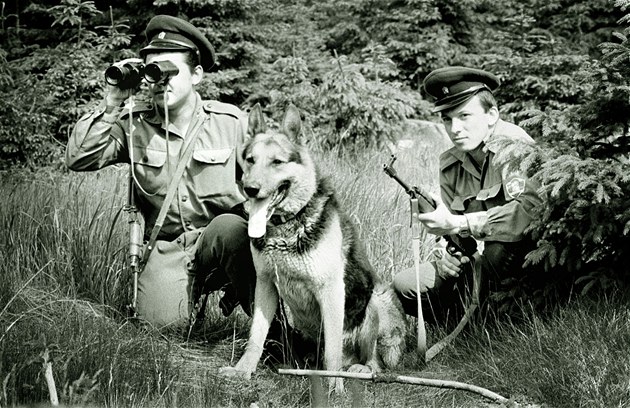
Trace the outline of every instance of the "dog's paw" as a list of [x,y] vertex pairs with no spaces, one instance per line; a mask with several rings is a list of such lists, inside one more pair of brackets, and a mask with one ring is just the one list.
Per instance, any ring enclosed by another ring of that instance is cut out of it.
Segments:
[[235,367],[231,367],[229,366],[227,367],[223,367],[219,369],[218,374],[225,377],[239,378],[247,380],[251,380],[251,372],[249,371],[239,370]]

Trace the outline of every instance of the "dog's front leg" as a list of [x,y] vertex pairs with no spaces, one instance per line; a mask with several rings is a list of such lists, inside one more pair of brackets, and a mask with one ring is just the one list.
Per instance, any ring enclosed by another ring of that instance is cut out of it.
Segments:
[[257,277],[254,302],[254,310],[248,342],[244,353],[235,367],[224,367],[219,370],[219,375],[232,376],[237,376],[250,380],[251,374],[255,371],[262,354],[265,339],[268,333],[271,321],[275,313],[278,302],[278,294],[275,287],[270,279],[260,273]]
[[[327,370],[334,371],[340,371],[342,367],[344,311],[345,303],[345,290],[342,276],[328,284],[323,291],[319,300],[324,329],[324,362]],[[329,386],[334,388],[336,393],[340,394],[344,392],[343,382],[342,378],[331,377],[329,381]]]

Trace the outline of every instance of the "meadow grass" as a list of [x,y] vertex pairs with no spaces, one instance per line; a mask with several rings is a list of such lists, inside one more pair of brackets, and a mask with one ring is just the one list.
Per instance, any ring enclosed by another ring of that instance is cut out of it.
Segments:
[[[71,174],[58,172],[20,173],[1,177],[0,218],[2,258],[0,269],[0,406],[19,406],[46,402],[49,396],[41,373],[45,354],[49,353],[61,402],[70,406],[142,407],[259,406],[308,406],[311,402],[309,379],[277,375],[271,365],[261,364],[251,382],[234,382],[215,376],[219,367],[236,362],[244,348],[249,320],[240,310],[224,319],[216,307],[216,297],[211,299],[203,335],[185,343],[181,334],[161,333],[135,324],[125,316],[125,306],[129,302],[131,277],[126,268],[126,219],[121,210],[126,198],[126,168],[111,168],[95,173]],[[523,319],[517,323],[494,317],[474,323],[426,367],[415,354],[414,319],[409,320],[408,350],[398,374],[469,382],[490,389],[516,401],[554,407],[630,407],[630,356],[626,350],[630,342],[630,315],[625,298],[621,296],[596,301],[579,298],[541,316],[523,304]],[[315,152],[321,172],[332,179],[343,207],[356,224],[369,259],[381,277],[388,282],[396,272],[413,265],[408,198],[402,189],[382,171],[382,165],[389,161],[389,152],[373,150],[352,156]],[[353,406],[396,407],[403,406],[450,407],[491,406],[484,399],[468,393],[400,384],[350,383],[347,395],[331,399],[332,406]],[[418,130],[409,134],[415,146],[400,152],[395,166],[403,179],[437,192],[437,153],[447,146],[439,134]],[[429,328],[429,344],[445,335],[442,327]],[[434,238],[423,233],[422,258],[426,258]]]

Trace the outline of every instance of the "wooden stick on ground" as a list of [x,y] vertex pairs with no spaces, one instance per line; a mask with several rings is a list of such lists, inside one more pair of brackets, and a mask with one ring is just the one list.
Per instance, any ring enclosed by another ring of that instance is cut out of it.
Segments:
[[59,404],[57,392],[54,378],[52,368],[52,363],[49,357],[49,350],[46,348],[42,355],[43,361],[44,377],[48,388],[49,394],[50,402],[52,406],[58,406]]
[[359,373],[336,371],[314,370],[288,369],[279,369],[278,373],[284,375],[309,376],[338,377],[344,378],[368,380],[379,383],[390,383],[394,382],[399,383],[414,384],[432,387],[462,390],[472,392],[499,403],[508,402],[508,399],[487,389],[477,386],[460,382],[445,380],[431,379],[407,376],[385,374]]

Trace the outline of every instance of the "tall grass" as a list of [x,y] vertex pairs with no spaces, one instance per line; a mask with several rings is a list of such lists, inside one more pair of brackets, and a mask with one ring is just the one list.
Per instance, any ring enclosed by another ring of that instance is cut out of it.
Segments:
[[[80,406],[149,407],[248,406],[254,402],[262,406],[307,406],[311,403],[308,379],[280,377],[263,364],[251,382],[234,382],[215,376],[219,367],[236,362],[243,350],[249,321],[240,311],[225,319],[218,311],[212,298],[204,336],[186,343],[181,335],[160,333],[136,325],[125,317],[125,305],[130,301],[130,275],[126,269],[126,219],[121,210],[126,198],[126,168],[114,168],[95,173],[73,174],[49,173],[2,176],[0,204],[0,249],[0,407],[43,402],[49,397],[41,372],[46,352],[50,355],[61,403]],[[499,320],[474,324],[426,368],[420,363],[413,350],[414,330],[409,331],[410,348],[399,373],[472,382],[522,402],[544,403],[559,407],[588,407],[629,406],[630,356],[624,351],[630,343],[630,315],[622,298],[597,302],[578,301],[542,317],[524,308],[524,321],[517,324]],[[389,152],[372,150],[349,156],[336,152],[321,152],[313,148],[321,172],[332,179],[344,209],[355,222],[370,261],[385,282],[399,271],[412,265],[409,203],[405,192],[382,171],[382,165],[389,161]],[[465,393],[404,385],[363,383],[356,385],[366,405],[379,406],[476,407],[484,402]],[[437,192],[437,153],[447,146],[442,135],[418,127],[408,135],[415,146],[399,152],[395,166],[404,180]],[[334,406],[351,406],[352,394],[331,401]],[[424,258],[432,245],[432,236],[422,236]],[[430,329],[430,342],[444,334],[442,327]]]

